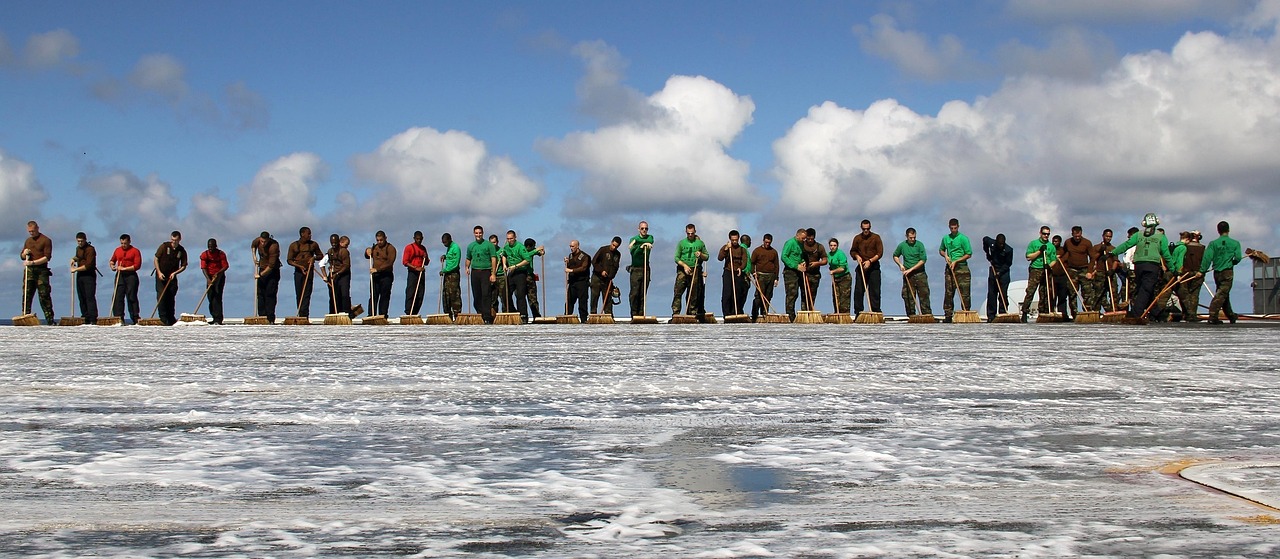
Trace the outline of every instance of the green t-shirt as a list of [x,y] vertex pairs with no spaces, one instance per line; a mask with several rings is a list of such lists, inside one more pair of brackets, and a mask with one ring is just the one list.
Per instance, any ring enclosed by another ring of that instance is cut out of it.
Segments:
[[972,255],[972,249],[968,237],[961,233],[957,233],[953,236],[949,233],[943,237],[938,250],[946,253],[950,261],[954,262],[967,255]]
[[1029,243],[1025,255],[1027,256],[1044,250],[1044,254],[1042,254],[1030,262],[1030,267],[1034,269],[1043,269],[1057,261],[1057,252],[1054,245],[1041,240],[1037,238]]
[[918,263],[927,261],[927,252],[924,247],[923,243],[918,240],[914,244],[904,241],[897,246],[892,256],[896,258],[900,257],[905,268],[910,269]]
[[1232,268],[1243,259],[1240,243],[1226,235],[1222,235],[1207,245],[1205,254],[1202,261],[1201,272],[1207,272],[1211,269],[1215,271],[1222,271]]
[[654,244],[654,237],[651,235],[636,235],[631,238],[629,242],[629,250],[631,257],[631,266],[638,268],[644,266],[646,262],[646,258],[644,244]]
[[486,240],[474,241],[467,247],[467,259],[472,270],[490,270],[492,265],[491,258],[497,258],[496,248],[493,244]]
[[844,270],[835,274],[834,277],[838,278],[842,278],[850,275],[847,256],[841,251],[838,250],[833,252],[828,252],[828,265],[831,270],[836,270],[844,267]]

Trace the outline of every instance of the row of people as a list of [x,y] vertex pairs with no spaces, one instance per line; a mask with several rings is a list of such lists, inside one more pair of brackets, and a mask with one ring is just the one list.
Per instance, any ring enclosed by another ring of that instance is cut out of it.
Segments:
[[[1177,292],[1184,320],[1197,320],[1198,290],[1212,268],[1217,288],[1209,313],[1215,322],[1220,308],[1234,322],[1229,296],[1233,266],[1241,261],[1240,244],[1229,237],[1229,224],[1219,223],[1220,238],[1207,246],[1199,244],[1199,232],[1185,231],[1171,248],[1154,214],[1148,214],[1141,228],[1133,227],[1122,245],[1112,246],[1112,230],[1103,230],[1101,243],[1093,244],[1077,225],[1065,241],[1045,225],[1027,247],[1028,285],[1019,312],[1026,321],[1032,299],[1039,294],[1039,312],[1057,311],[1069,318],[1079,311],[1125,310],[1134,317],[1154,306],[1160,319],[1169,293]],[[725,315],[745,315],[746,301],[752,301],[750,319],[754,322],[771,309],[774,289],[783,282],[786,314],[794,321],[798,310],[815,310],[824,269],[832,282],[832,302],[836,313],[881,312],[881,262],[886,249],[869,220],[863,220],[846,253],[835,238],[819,244],[814,228],[801,228],[776,251],[771,233],[753,251],[751,237],[732,230],[716,255],[723,263],[721,309]],[[465,253],[446,232],[441,236],[440,306],[452,318],[462,312],[461,274],[467,274],[473,308],[489,323],[499,311],[519,314],[522,322],[541,316],[533,264],[546,251],[529,238],[520,243],[514,230],[506,231],[506,244],[477,225]],[[281,260],[279,243],[265,230],[251,242],[255,284],[255,315],[274,323],[282,265],[292,267],[297,316],[308,317],[316,276],[329,293],[329,312],[357,316],[363,309],[352,306],[350,238],[333,234],[327,251],[313,240],[310,229],[303,226]],[[622,238],[615,237],[589,258],[574,239],[564,260],[566,314],[575,314],[585,323],[589,313],[612,314],[619,289]],[[403,314],[420,315],[426,292],[426,270],[431,261],[420,230],[399,254],[380,230],[373,245],[364,249],[370,280],[369,314],[388,315],[396,263],[407,269]],[[674,252],[675,276],[671,312],[705,320],[706,263],[712,254],[690,223]],[[944,322],[953,320],[957,295],[961,310],[971,310],[971,243],[954,217],[936,250],[944,261]],[[902,274],[902,296],[907,315],[932,314],[926,264],[929,252],[910,227],[890,256]],[[176,323],[174,300],[189,258],[176,230],[157,249],[151,261],[157,296],[156,311],[164,324]],[[112,316],[140,319],[137,291],[144,258],[125,233],[108,262],[114,278]],[[48,264],[53,244],[32,220],[21,255],[25,266],[25,311],[38,292],[47,322],[54,323]],[[654,239],[646,222],[639,222],[637,234],[627,241],[630,314],[637,317],[646,313]],[[982,240],[989,270],[987,319],[1009,312],[1008,289],[1014,253],[1002,233]],[[96,250],[81,231],[71,265],[83,318],[97,320],[96,285],[98,277]],[[221,324],[228,258],[212,238],[199,258],[213,324]],[[1162,282],[1171,289],[1155,289]]]

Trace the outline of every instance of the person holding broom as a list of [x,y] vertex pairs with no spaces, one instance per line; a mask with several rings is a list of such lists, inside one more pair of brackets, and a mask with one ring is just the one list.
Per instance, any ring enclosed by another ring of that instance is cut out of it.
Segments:
[[1087,281],[1086,275],[1092,266],[1093,243],[1088,239],[1083,237],[1083,230],[1081,226],[1076,225],[1071,228],[1071,235],[1062,245],[1063,250],[1062,255],[1068,280],[1067,285],[1068,290],[1063,292],[1068,297],[1067,306],[1073,317],[1080,308],[1080,303],[1084,303],[1084,310],[1097,310],[1097,307],[1089,307],[1083,292]]
[[785,242],[781,251],[780,258],[783,268],[782,272],[785,295],[785,309],[790,320],[794,322],[796,318],[796,309],[795,304],[801,289],[804,259],[804,250],[802,245],[808,233],[804,227],[796,230],[795,236]]
[[972,256],[972,249],[970,241],[967,236],[959,232],[959,222],[957,218],[951,218],[948,223],[949,233],[943,236],[939,246],[939,253],[944,259],[946,267],[944,271],[944,323],[952,323],[954,313],[954,299],[958,290],[963,310],[971,310],[971,272],[967,262]]
[[96,290],[98,271],[96,264],[96,248],[87,240],[87,236],[83,231],[76,234],[77,247],[70,271],[75,274],[76,282],[76,291],[81,311],[81,315],[86,324],[95,324],[98,317],[98,308],[96,298]]
[[1115,268],[1119,268],[1119,263],[1111,253],[1114,247],[1111,243],[1113,238],[1113,231],[1108,228],[1102,232],[1101,242],[1093,245],[1090,251],[1090,266],[1081,283],[1080,287],[1082,294],[1082,305],[1093,311],[1101,311],[1104,305],[1110,310],[1114,311],[1115,301],[1108,301],[1112,295],[1114,281],[1112,277]]
[[131,236],[127,234],[122,234],[119,239],[119,247],[115,249],[109,263],[110,269],[116,273],[115,289],[113,295],[112,316],[124,318],[126,302],[132,324],[137,324],[140,318],[140,307],[138,299],[138,293],[139,281],[137,273],[142,264],[141,251],[131,245]]
[[386,233],[380,230],[375,233],[375,244],[365,250],[365,258],[370,260],[369,268],[372,285],[369,310],[370,316],[387,316],[394,279],[394,265],[396,261],[396,248],[388,242]]
[[1039,237],[1029,243],[1024,256],[1029,261],[1028,278],[1024,299],[1020,305],[1021,321],[1028,323],[1030,300],[1036,296],[1039,290],[1038,309],[1039,313],[1049,313],[1049,305],[1047,269],[1057,260],[1057,251],[1050,242],[1051,228],[1046,225],[1040,228]]
[[1136,288],[1126,317],[1133,318],[1141,317],[1156,297],[1157,287],[1162,271],[1162,262],[1171,262],[1172,256],[1168,247],[1167,238],[1156,230],[1160,222],[1155,213],[1147,213],[1142,220],[1143,230],[1132,235],[1123,243],[1113,250],[1113,254],[1119,255],[1131,248],[1135,248],[1133,260]]
[[751,317],[752,322],[757,322],[760,316],[768,313],[774,290],[777,286],[780,261],[778,251],[772,247],[773,237],[771,233],[765,233],[762,238],[762,245],[752,251],[750,259],[752,270],[751,276],[755,281],[757,293],[753,299]]
[[591,259],[581,250],[579,241],[575,239],[569,242],[570,255],[564,258],[567,288],[566,314],[572,314],[576,305],[581,324],[587,324],[589,314],[587,306]]
[[927,259],[927,251],[922,243],[917,240],[917,231],[913,228],[908,228],[905,232],[906,239],[898,245],[891,256],[900,269],[903,277],[903,285],[901,293],[904,303],[905,310],[909,316],[917,314],[917,297],[919,300],[919,314],[926,315],[932,315],[927,273],[925,266]]
[[181,244],[181,233],[176,230],[171,232],[169,241],[161,244],[157,249],[153,259],[157,297],[157,312],[162,323],[166,326],[171,326],[177,322],[175,304],[178,287],[177,276],[185,270],[188,264],[188,257],[187,252]]
[[518,239],[517,233],[513,230],[507,230],[506,235],[506,243],[500,250],[499,256],[506,270],[507,285],[510,291],[506,296],[509,300],[514,297],[514,307],[520,315],[522,324],[528,323],[530,306],[529,295],[533,271],[533,256],[538,253],[527,251],[525,247]]
[[442,278],[442,287],[441,300],[444,311],[450,316],[450,320],[456,320],[458,314],[462,313],[462,296],[460,282],[461,249],[453,240],[451,234],[446,232],[442,234],[441,241],[446,253],[440,256],[441,268],[439,273]]
[[31,304],[35,294],[39,292],[39,301],[48,325],[54,325],[55,321],[50,282],[51,274],[48,265],[52,252],[52,242],[50,238],[41,233],[37,221],[28,221],[27,230],[30,237],[26,240],[20,253],[24,266],[24,298],[26,314],[30,314]]
[[590,306],[592,314],[598,314],[600,309],[599,302],[602,295],[604,300],[603,309],[603,314],[613,315],[613,304],[611,294],[613,286],[616,285],[616,276],[620,265],[621,255],[618,249],[621,245],[622,241],[619,236],[615,236],[608,245],[601,246],[592,258],[592,271],[590,282]]
[[[853,308],[855,316],[867,310],[874,313],[881,313],[881,277],[880,262],[884,253],[883,241],[880,236],[872,231],[872,222],[865,218],[860,224],[861,232],[853,238],[850,244],[849,254],[853,257],[853,262],[859,269],[854,278],[855,284],[853,295]],[[864,309],[864,296],[869,300],[869,309]]]
[[425,269],[429,263],[430,259],[429,255],[423,244],[424,234],[420,231],[414,231],[412,242],[405,245],[402,254],[402,265],[406,267],[405,315],[419,315],[426,292]]
[[291,243],[288,248],[286,261],[294,268],[295,299],[298,303],[298,317],[309,317],[309,307],[314,284],[310,279],[313,273],[313,266],[316,261],[323,258],[324,254],[320,247],[312,238],[312,233],[309,227],[301,227],[299,231],[299,239]]
[[1007,244],[1006,237],[1003,233],[998,233],[995,238],[983,237],[983,244],[984,252],[989,263],[989,271],[987,303],[987,321],[992,323],[999,314],[1008,313],[1008,289],[1011,277],[1010,273],[1013,261],[1013,249]]
[[649,225],[645,220],[638,223],[638,233],[629,240],[628,249],[631,256],[631,265],[627,267],[630,277],[630,290],[628,295],[629,299],[631,317],[644,316],[645,298],[649,287],[648,282],[652,276],[649,264],[649,256],[653,248],[654,238],[649,232]]
[[207,296],[211,320],[209,324],[222,325],[224,320],[223,307],[223,297],[226,277],[225,272],[230,266],[225,252],[221,251],[218,247],[216,239],[210,238],[207,242],[207,250],[200,254],[200,266],[207,283]]
[[822,276],[821,268],[828,265],[829,261],[827,248],[821,243],[817,242],[816,229],[808,227],[805,231],[805,237],[802,247],[804,260],[799,269],[804,275],[805,288],[807,292],[804,295],[805,299],[801,302],[802,310],[811,311],[816,311],[816,304]]
[[737,315],[743,315],[747,286],[746,266],[748,262],[748,256],[746,250],[742,245],[739,231],[735,229],[728,232],[728,242],[720,248],[718,254],[718,260],[725,262],[722,277],[722,312],[724,316]]
[[474,308],[479,313],[486,324],[492,324],[494,317],[491,300],[491,287],[496,281],[497,256],[495,246],[485,239],[483,226],[477,225],[473,228],[474,241],[468,245],[466,252],[466,267],[469,278]]
[[280,278],[280,249],[279,244],[267,231],[263,231],[251,244],[256,263],[254,276],[256,281],[257,301],[256,308],[259,315],[265,317],[269,324],[274,324]]
[[849,263],[845,254],[840,250],[838,238],[829,238],[828,244],[829,272],[832,278],[835,294],[835,314],[849,314],[852,283],[852,275],[849,269]]
[[704,288],[705,282],[702,277],[702,263],[710,258],[704,242],[697,235],[695,225],[690,223],[685,226],[686,238],[677,243],[674,260],[676,264],[676,276],[674,284],[674,294],[671,308],[673,316],[680,314],[680,312],[687,288],[688,292],[686,313],[693,315],[700,322],[705,322]]
[[1189,278],[1178,286],[1177,290],[1183,318],[1186,322],[1196,322],[1200,321],[1198,313],[1199,294],[1205,278],[1200,272],[1204,257],[1206,248],[1200,241],[1201,236],[1199,230],[1188,231],[1183,241],[1185,247],[1182,274],[1191,274]]

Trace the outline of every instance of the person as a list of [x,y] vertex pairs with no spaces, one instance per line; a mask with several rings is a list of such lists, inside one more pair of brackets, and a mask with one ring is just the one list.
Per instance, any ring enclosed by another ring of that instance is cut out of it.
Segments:
[[1063,259],[1068,280],[1067,289],[1064,294],[1067,298],[1067,307],[1073,317],[1078,310],[1080,301],[1084,300],[1082,290],[1087,278],[1086,277],[1092,265],[1093,243],[1088,239],[1083,237],[1083,230],[1081,226],[1076,225],[1071,228],[1071,236],[1063,244]]
[[599,299],[603,296],[604,301],[603,314],[613,315],[613,303],[611,295],[621,260],[621,255],[618,249],[621,245],[622,241],[619,236],[614,236],[610,243],[599,248],[592,258],[591,264],[593,271],[590,277],[590,296],[592,313],[597,313],[599,309]]
[[[753,273],[753,269],[750,258],[752,242],[750,235],[744,234],[740,234],[740,245],[744,252],[743,275],[742,279],[743,283],[743,288],[738,299],[740,312],[745,309],[748,293],[751,287],[751,283],[750,279]],[[741,312],[738,314],[745,314],[745,312]]]
[[52,240],[39,231],[39,224],[33,220],[27,223],[28,237],[25,241],[20,254],[23,261],[25,278],[24,285],[24,314],[31,314],[33,298],[38,291],[40,304],[48,325],[53,325],[55,321],[50,282],[51,274],[48,264],[52,254]]
[[330,247],[326,254],[325,260],[326,264],[320,271],[322,280],[329,286],[329,314],[347,313],[352,319],[350,304],[350,284],[351,278],[349,249],[341,243],[344,238],[335,233],[330,236]]
[[1186,281],[1178,285],[1177,291],[1182,311],[1183,319],[1188,322],[1196,322],[1201,321],[1198,312],[1200,291],[1204,282],[1204,276],[1199,272],[1203,263],[1206,247],[1200,243],[1201,235],[1199,231],[1193,230],[1188,232],[1185,241],[1185,252],[1181,274],[1192,274]]
[[1135,248],[1132,259],[1136,286],[1127,316],[1131,318],[1142,317],[1155,298],[1157,286],[1162,270],[1162,262],[1169,262],[1172,258],[1168,245],[1167,237],[1155,230],[1160,223],[1155,213],[1147,213],[1142,220],[1143,230],[1132,235],[1123,243],[1113,250],[1113,254],[1120,254],[1131,248]]
[[645,221],[640,221],[637,228],[638,233],[629,240],[628,247],[631,257],[631,265],[627,267],[630,277],[630,290],[628,295],[629,299],[631,316],[643,316],[645,312],[647,292],[652,275],[649,261],[655,238],[649,234],[649,224]]
[[314,285],[310,278],[313,272],[314,263],[325,255],[318,244],[312,240],[312,233],[309,227],[301,227],[299,231],[299,239],[291,243],[287,251],[286,262],[294,268],[293,278],[294,282],[298,316],[309,317],[309,307]]
[[799,228],[793,238],[788,239],[784,244],[780,257],[783,268],[783,276],[785,295],[785,304],[786,312],[790,320],[794,323],[796,316],[796,309],[795,304],[798,297],[802,281],[804,254],[803,244],[807,235],[806,228]]
[[442,278],[442,287],[441,300],[444,311],[449,315],[451,320],[456,320],[457,315],[462,312],[462,296],[460,282],[461,250],[458,244],[454,243],[450,233],[443,233],[440,241],[446,252],[440,257],[441,269],[439,273]]
[[805,238],[802,245],[804,260],[800,267],[800,271],[805,274],[807,283],[807,292],[801,306],[803,310],[815,311],[821,280],[821,268],[829,263],[826,247],[816,241],[816,230],[808,227],[805,231]]
[[169,241],[161,244],[157,249],[153,259],[153,267],[155,275],[155,284],[157,295],[157,313],[162,323],[166,326],[171,326],[177,322],[175,302],[179,286],[177,276],[185,270],[188,264],[188,256],[186,250],[181,244],[181,233],[175,230],[171,232]]
[[497,280],[495,269],[497,265],[497,256],[493,245],[485,239],[483,227],[476,225],[473,229],[474,241],[468,245],[466,252],[466,267],[469,278],[473,305],[486,324],[491,324],[493,320],[491,297],[491,287]]
[[535,240],[531,238],[526,238],[523,243],[524,247],[524,258],[529,262],[530,270],[528,275],[527,296],[530,313],[533,319],[541,318],[540,306],[537,291],[537,282],[541,280],[536,273],[532,272],[532,263],[535,256],[545,256],[545,248],[537,245]]
[[507,230],[506,235],[506,243],[500,251],[502,266],[506,271],[507,284],[510,292],[506,296],[509,300],[514,297],[515,308],[520,315],[522,323],[527,323],[529,316],[528,292],[533,271],[533,255],[526,251],[524,245],[520,243],[514,230]]
[[266,231],[262,231],[258,237],[251,243],[255,265],[255,274],[257,297],[257,314],[266,318],[269,324],[275,323],[281,263],[279,257],[279,243]]
[[1216,225],[1219,237],[1207,245],[1199,271],[1202,276],[1212,269],[1215,285],[1215,292],[1209,306],[1208,319],[1209,324],[1220,324],[1219,311],[1223,311],[1231,323],[1236,323],[1238,316],[1233,310],[1230,299],[1230,291],[1232,287],[1234,275],[1233,267],[1243,260],[1240,243],[1229,236],[1230,228],[1228,221],[1221,221]]
[[581,251],[579,241],[575,239],[569,242],[570,254],[564,259],[567,285],[566,315],[571,315],[576,306],[581,323],[586,323],[588,318],[587,300],[588,296],[588,286],[590,274],[591,260],[585,253]]
[[[849,253],[859,269],[854,275],[853,307],[855,315],[867,310],[877,313],[881,312],[881,277],[880,262],[884,253],[883,241],[880,236],[872,231],[872,221],[865,219],[860,223],[861,233],[855,236],[851,242]],[[869,299],[869,309],[864,308],[864,299]]]
[[96,290],[98,271],[96,264],[96,248],[88,241],[87,236],[83,231],[76,234],[77,246],[75,256],[72,260],[70,271],[75,274],[77,299],[81,310],[81,316],[87,325],[96,323],[98,316],[98,310],[96,298]]
[[1024,299],[1020,306],[1021,319],[1024,323],[1028,321],[1030,301],[1038,294],[1038,313],[1049,313],[1049,305],[1047,269],[1057,260],[1056,250],[1050,242],[1051,228],[1045,225],[1040,228],[1039,237],[1029,243],[1025,252],[1025,257],[1029,261],[1028,278]]
[[949,233],[943,236],[939,246],[939,254],[943,257],[947,268],[944,272],[944,323],[953,322],[954,308],[954,298],[958,290],[963,310],[971,310],[971,272],[967,262],[972,256],[971,243],[967,236],[959,232],[959,222],[957,218],[951,218],[948,223]]
[[774,290],[777,285],[780,262],[778,251],[772,247],[773,235],[767,232],[762,238],[762,244],[752,252],[750,260],[756,285],[757,293],[753,299],[751,316],[752,322],[756,322],[759,316],[768,313],[768,306],[771,302]]
[[925,267],[927,260],[927,252],[922,243],[917,241],[917,231],[913,228],[907,228],[905,232],[906,239],[898,245],[891,256],[900,269],[903,277],[903,286],[901,292],[906,312],[910,316],[917,314],[917,297],[919,300],[919,314],[932,315],[927,274]]
[[386,233],[380,230],[375,233],[375,244],[365,250],[365,258],[370,260],[370,271],[372,285],[369,310],[371,316],[388,316],[391,293],[394,281],[394,266],[396,262],[396,248],[388,242]]
[[1008,313],[1008,289],[1011,277],[1011,269],[1013,261],[1013,250],[1007,243],[1006,236],[999,232],[995,238],[983,237],[983,244],[984,252],[989,263],[989,274],[987,292],[987,322],[993,322],[998,314]]
[[222,325],[224,321],[223,297],[226,277],[225,272],[229,268],[229,263],[225,253],[218,248],[216,239],[211,238],[207,240],[207,250],[199,255],[200,267],[207,282],[206,295],[211,319],[210,323],[216,325]]
[[1105,228],[1102,233],[1101,242],[1093,245],[1090,250],[1090,266],[1085,276],[1081,281],[1082,305],[1089,310],[1100,312],[1103,307],[1114,310],[1115,301],[1107,302],[1112,296],[1114,282],[1112,276],[1119,263],[1111,253],[1114,247],[1111,243],[1113,236],[1113,231]]
[[424,234],[420,231],[414,231],[411,243],[405,245],[402,256],[402,265],[406,267],[405,315],[419,315],[422,307],[426,289],[425,270],[430,260],[429,255],[423,244]]
[[722,277],[722,295],[721,302],[723,315],[742,315],[745,302],[746,290],[746,268],[747,254],[741,243],[741,236],[737,229],[729,231],[727,243],[721,247],[718,253],[718,260],[724,262]]
[[1059,258],[1051,263],[1049,268],[1051,281],[1050,288],[1051,308],[1062,316],[1065,321],[1072,321],[1073,319],[1067,308],[1068,294],[1069,290],[1065,262],[1061,256],[1064,250],[1061,235],[1052,235],[1052,245]]
[[[705,314],[703,288],[706,283],[702,279],[702,263],[710,258],[704,243],[697,235],[696,228],[692,223],[685,226],[686,237],[677,244],[675,253],[676,273],[672,311],[673,316],[680,314],[683,300],[687,299],[686,314],[693,314],[700,322],[705,321]],[[688,297],[684,296],[688,289]]]
[[[1115,276],[1117,283],[1118,292],[1123,294],[1123,306],[1127,307],[1132,302],[1136,285],[1136,277],[1133,257],[1137,247],[1131,247],[1119,255],[1118,259],[1120,266]],[[1130,238],[1137,234],[1141,229],[1137,227],[1130,227],[1126,234],[1126,239]]]
[[511,312],[511,303],[506,281],[506,269],[501,257],[501,249],[498,237],[492,234],[487,237],[493,248],[496,260],[493,270],[495,279],[490,285],[490,301],[489,306],[494,316],[499,312]]
[[131,245],[131,236],[127,234],[122,234],[119,239],[119,246],[114,251],[109,263],[109,268],[117,274],[116,285],[113,295],[112,316],[124,318],[126,303],[132,324],[137,324],[140,318],[140,308],[138,300],[139,281],[137,272],[142,264],[142,256],[140,251]]
[[829,269],[835,291],[835,313],[850,314],[850,301],[852,285],[852,276],[849,270],[848,260],[844,253],[839,250],[839,240],[831,237],[828,242],[829,251],[828,255]]

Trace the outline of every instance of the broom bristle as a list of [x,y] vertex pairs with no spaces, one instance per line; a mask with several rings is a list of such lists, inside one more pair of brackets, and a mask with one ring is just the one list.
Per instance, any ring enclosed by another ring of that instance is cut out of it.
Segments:
[[936,320],[932,314],[917,314],[908,316],[908,323],[921,324],[932,324],[936,323]]
[[122,317],[102,317],[97,320],[96,325],[101,326],[116,326],[121,325],[123,321]]
[[84,325],[85,321],[82,317],[64,317],[59,319],[58,324],[60,326],[79,326]]
[[183,313],[180,317],[180,321],[185,322],[207,322],[205,315]]
[[993,321],[993,323],[1021,323],[1021,316],[1016,313],[1005,313],[1003,314],[998,314]]
[[425,324],[430,325],[452,325],[453,321],[448,314],[433,314],[427,316],[425,320]]
[[962,310],[960,311],[955,311],[953,315],[953,323],[962,323],[966,324],[981,323],[981,319],[977,311],[970,310],[966,311]]
[[457,315],[456,324],[463,325],[483,325],[484,321],[482,315],[474,313],[461,313]]
[[724,323],[750,323],[750,315],[744,314],[733,314],[731,315],[726,315],[723,319]]
[[375,315],[364,318],[362,321],[362,325],[387,325],[388,321],[385,315]]
[[333,314],[325,314],[323,325],[349,325],[353,324],[351,317],[346,313],[337,313]]
[[[520,325],[521,322],[519,313],[496,313],[494,320],[494,325]],[[609,320],[613,320],[611,316]]]
[[582,324],[581,319],[576,315],[558,315],[554,318],[556,319],[556,324]]
[[162,320],[157,318],[146,318],[138,320],[137,325],[142,326],[162,326],[164,325]]
[[697,323],[697,319],[694,315],[684,314],[678,314],[672,316],[668,323],[669,324],[693,324]]
[[789,324],[792,322],[787,314],[767,314],[762,319],[764,323],[775,324]]
[[658,324],[658,320],[656,316],[632,316],[630,320],[630,324]]
[[882,312],[864,312],[858,314],[855,320],[855,324],[884,324],[884,316]]
[[1101,313],[1096,311],[1081,311],[1076,314],[1075,319],[1075,323],[1080,324],[1096,324],[1101,322]]
[[252,316],[244,318],[242,323],[245,325],[269,325],[270,323],[266,316]]
[[310,320],[308,317],[296,316],[285,317],[283,324],[288,325],[310,325]]
[[795,323],[800,324],[822,324],[824,320],[821,311],[798,311],[796,317]]
[[425,323],[422,317],[418,315],[402,315],[399,319],[399,325],[421,325]]
[[15,326],[36,326],[40,323],[35,314],[26,314],[14,317],[13,316],[12,323]]
[[849,313],[833,313],[825,315],[824,322],[828,324],[851,324],[855,323],[855,319]]

